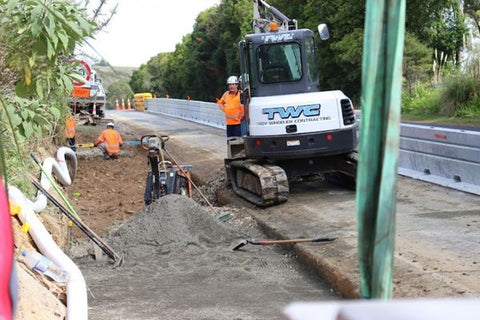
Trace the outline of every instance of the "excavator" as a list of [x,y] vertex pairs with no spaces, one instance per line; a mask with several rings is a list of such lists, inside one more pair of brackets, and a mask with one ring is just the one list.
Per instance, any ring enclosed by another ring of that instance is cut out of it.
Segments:
[[[227,140],[227,157],[224,162],[228,180],[237,194],[260,207],[267,207],[287,201],[289,194],[289,182],[307,177],[322,175],[327,181],[347,187],[354,187],[357,166],[358,124],[356,120],[352,102],[341,90],[321,91],[319,84],[318,69],[315,62],[315,46],[314,31],[307,29],[298,29],[297,21],[286,16],[276,8],[261,0],[253,0],[253,34],[249,34],[239,43],[240,67],[240,84],[248,131],[242,138]],[[321,24],[317,27],[321,40],[327,40],[329,36],[328,26]]]

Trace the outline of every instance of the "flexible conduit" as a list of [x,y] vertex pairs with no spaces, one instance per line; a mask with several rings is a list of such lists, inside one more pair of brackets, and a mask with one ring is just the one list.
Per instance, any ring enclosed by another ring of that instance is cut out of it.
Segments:
[[[23,224],[27,223],[30,225],[29,232],[40,251],[44,255],[59,267],[66,271],[69,275],[69,279],[66,285],[67,291],[67,319],[72,320],[88,320],[88,303],[86,287],[86,283],[80,270],[76,265],[57,245],[48,231],[37,217],[35,212],[39,212],[46,208],[47,200],[43,194],[38,193],[35,203],[26,198],[20,190],[14,187],[9,187],[8,192],[9,200],[12,205],[18,205],[20,209],[19,217]],[[49,174],[53,171],[60,182],[65,185],[71,184],[73,180],[70,176],[66,162],[66,157],[72,164],[76,173],[77,160],[75,154],[70,148],[62,147],[57,151],[57,160],[48,157],[43,164],[45,172]],[[46,176],[42,172],[41,181],[41,185],[48,191],[51,186]]]

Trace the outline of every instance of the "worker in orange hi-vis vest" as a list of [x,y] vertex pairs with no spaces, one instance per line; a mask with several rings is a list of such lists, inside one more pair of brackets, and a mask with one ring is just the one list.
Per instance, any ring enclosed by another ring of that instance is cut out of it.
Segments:
[[216,101],[219,107],[225,114],[226,120],[227,134],[227,138],[240,137],[242,136],[241,123],[244,116],[244,107],[241,103],[240,97],[241,93],[238,89],[238,84],[239,82],[237,76],[230,76],[227,80],[228,89],[219,100]]
[[75,140],[76,130],[76,121],[75,117],[71,114],[70,114],[66,116],[65,125],[65,135],[68,143],[71,149],[75,152],[76,152]]
[[116,131],[114,129],[115,126],[113,122],[109,122],[107,125],[107,129],[103,130],[97,139],[94,144],[96,146],[103,152],[105,160],[112,159],[117,159],[120,152],[120,148],[123,146],[123,141],[120,134]]

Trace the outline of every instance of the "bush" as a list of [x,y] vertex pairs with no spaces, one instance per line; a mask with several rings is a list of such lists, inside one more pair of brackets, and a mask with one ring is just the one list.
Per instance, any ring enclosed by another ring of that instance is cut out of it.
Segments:
[[461,108],[466,106],[474,101],[477,101],[480,94],[480,82],[476,78],[466,75],[457,75],[451,77],[445,81],[444,87],[440,96],[440,114],[448,116],[453,116],[457,114]]
[[477,96],[464,105],[457,109],[455,115],[457,117],[465,118],[470,119],[475,119],[473,118],[479,119],[480,117],[480,97]]
[[429,85],[421,83],[417,83],[416,85],[411,88],[411,93],[407,92],[403,92],[402,97],[402,113],[406,113],[415,115],[430,114],[435,114],[439,112],[439,89]]

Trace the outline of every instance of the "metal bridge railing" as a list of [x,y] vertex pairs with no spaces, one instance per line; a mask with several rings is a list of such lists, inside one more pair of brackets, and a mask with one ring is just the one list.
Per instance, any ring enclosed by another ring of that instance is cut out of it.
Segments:
[[[471,193],[480,195],[480,132],[410,124],[401,124],[401,131],[399,165],[398,172],[402,175],[440,185]],[[159,113],[210,126],[225,129],[225,117],[215,103],[160,98],[146,100],[147,112]]]

